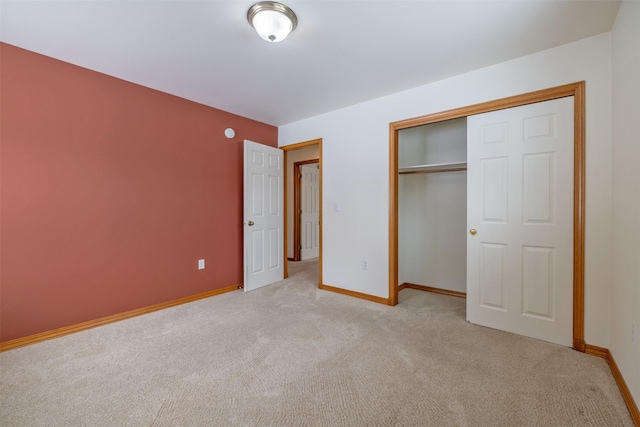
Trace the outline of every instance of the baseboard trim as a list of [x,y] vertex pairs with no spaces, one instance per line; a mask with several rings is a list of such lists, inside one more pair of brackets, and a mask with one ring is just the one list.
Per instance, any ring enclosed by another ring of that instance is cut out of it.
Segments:
[[607,355],[606,359],[618,386],[636,427],[640,427],[640,411],[616,363],[610,351],[607,351]]
[[587,344],[585,344],[584,352],[587,354],[607,359],[609,354],[609,350],[605,348],[593,345]]
[[179,305],[237,290],[244,287],[240,284],[201,293],[186,297],[120,313],[64,327],[0,343],[0,352],[6,351],[30,345],[82,331],[153,312]]
[[466,298],[466,293],[462,292],[438,288],[410,283],[404,283],[398,286],[398,292],[406,288],[414,289],[429,292],[458,297],[462,298]]
[[332,292],[354,297],[367,300],[378,303],[386,305],[392,305],[389,303],[389,299],[370,295],[354,291],[347,290],[340,288],[335,287],[324,284],[321,284],[317,287],[320,289]]
[[[578,339],[574,337],[573,342],[573,349],[580,352],[586,353],[587,349],[587,345],[583,339]],[[598,347],[595,346],[590,346],[593,349]]]
[[616,382],[630,414],[635,426],[640,427],[640,411],[618,367],[612,354],[609,349],[588,344],[585,344],[585,353],[588,354],[603,358],[607,361],[613,376]]

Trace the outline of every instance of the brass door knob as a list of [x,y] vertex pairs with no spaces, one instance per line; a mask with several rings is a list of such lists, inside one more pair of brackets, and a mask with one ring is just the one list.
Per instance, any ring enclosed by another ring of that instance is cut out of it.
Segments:
[[472,235],[476,235],[477,231],[476,229],[470,229],[469,233]]
[[249,221],[248,224],[249,226],[253,226],[254,224],[254,222],[253,221]]

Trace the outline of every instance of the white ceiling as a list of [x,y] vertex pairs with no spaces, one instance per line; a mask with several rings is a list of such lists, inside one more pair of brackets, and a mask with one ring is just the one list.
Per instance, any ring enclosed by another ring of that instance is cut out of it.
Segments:
[[616,0],[553,0],[389,1],[285,0],[298,16],[298,27],[284,42],[271,44],[260,39],[246,20],[246,12],[255,0],[166,1],[114,0],[57,1],[0,0],[0,40],[7,43],[256,120],[274,125],[281,125],[591,36],[611,30],[620,2]]

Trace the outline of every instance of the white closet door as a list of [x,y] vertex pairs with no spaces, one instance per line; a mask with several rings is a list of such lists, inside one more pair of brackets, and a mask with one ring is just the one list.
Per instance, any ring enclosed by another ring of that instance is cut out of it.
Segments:
[[567,346],[572,346],[573,277],[573,97],[559,99],[467,117],[468,138],[467,205],[468,213],[467,258],[467,318],[470,322]]

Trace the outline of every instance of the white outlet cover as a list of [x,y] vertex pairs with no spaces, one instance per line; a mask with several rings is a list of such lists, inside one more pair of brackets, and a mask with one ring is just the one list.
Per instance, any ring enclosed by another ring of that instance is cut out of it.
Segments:
[[199,261],[198,259],[198,269],[200,270],[205,269],[205,261],[204,259],[200,259]]

